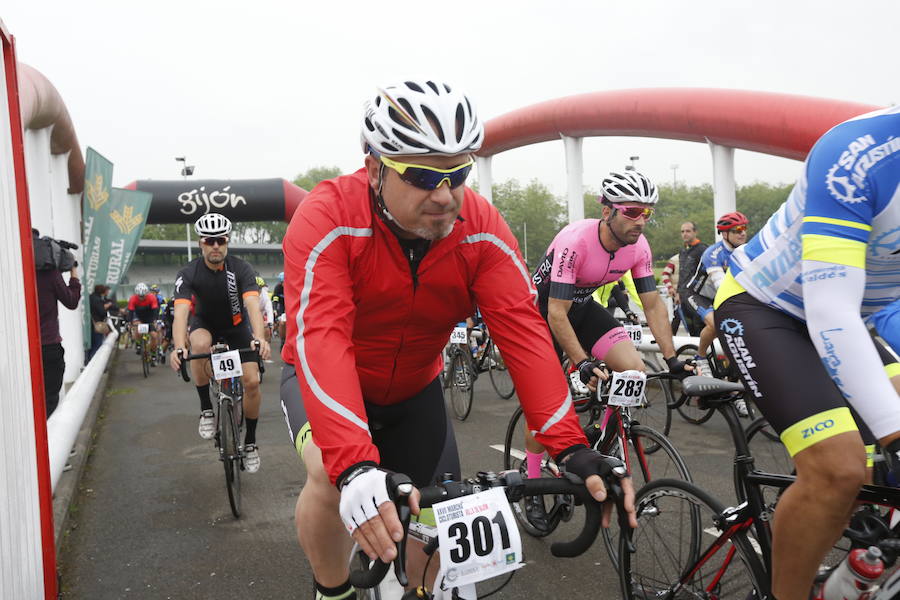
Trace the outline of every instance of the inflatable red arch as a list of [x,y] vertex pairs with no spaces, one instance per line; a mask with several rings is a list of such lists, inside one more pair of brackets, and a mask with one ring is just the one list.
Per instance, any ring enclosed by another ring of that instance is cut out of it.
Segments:
[[485,142],[477,155],[485,157],[526,145],[559,139],[561,135],[577,138],[593,136],[638,136],[713,143],[802,161],[815,141],[830,128],[847,119],[880,108],[874,105],[805,96],[756,91],[698,88],[649,88],[594,92],[554,99],[515,110],[486,122]]

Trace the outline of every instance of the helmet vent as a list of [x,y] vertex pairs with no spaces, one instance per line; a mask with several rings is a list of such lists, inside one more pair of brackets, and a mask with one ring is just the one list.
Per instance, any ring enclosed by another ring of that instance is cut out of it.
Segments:
[[427,81],[426,83],[436,94],[440,94],[440,91],[437,86],[433,81]]
[[396,129],[393,129],[393,134],[401,141],[405,144],[417,148],[427,148],[426,146],[418,141],[411,138]]
[[412,90],[420,93],[424,93],[424,91],[417,83],[409,81],[405,82],[405,84],[408,88]]
[[440,122],[438,118],[428,106],[422,105],[421,109],[430,124],[432,129],[436,134],[442,144],[446,143],[446,141],[442,127],[440,126]]
[[389,116],[394,123],[402,126],[412,131],[417,131],[417,129],[412,125],[407,117],[396,110],[392,107],[389,107],[388,110]]

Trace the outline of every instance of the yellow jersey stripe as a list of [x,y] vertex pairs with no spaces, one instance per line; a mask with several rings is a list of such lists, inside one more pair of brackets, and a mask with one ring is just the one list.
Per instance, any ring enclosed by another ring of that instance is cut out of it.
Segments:
[[718,309],[721,304],[726,300],[731,297],[746,291],[736,280],[729,271],[720,285],[714,300],[714,309]]
[[845,432],[857,431],[859,430],[848,407],[841,407],[822,412],[802,420],[787,428],[781,435],[781,439],[792,457],[801,451],[823,440]]
[[855,228],[867,231],[872,231],[872,226],[861,223],[846,220],[824,217],[809,216],[803,218],[803,223],[812,222],[837,225]]
[[850,266],[865,269],[865,259],[866,243],[837,237],[813,234],[804,234],[802,238],[802,259]]
[[894,363],[885,365],[885,370],[889,378],[892,378],[896,376],[900,376],[900,363]]

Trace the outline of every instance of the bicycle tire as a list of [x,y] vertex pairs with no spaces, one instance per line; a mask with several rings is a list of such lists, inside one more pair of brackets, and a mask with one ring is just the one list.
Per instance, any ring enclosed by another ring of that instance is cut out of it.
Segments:
[[[768,577],[746,531],[737,531],[699,566],[696,561],[712,544],[721,531],[714,519],[726,509],[719,501],[692,483],[673,479],[658,479],[644,486],[636,495],[636,507],[639,526],[632,534],[633,553],[626,548],[629,536],[620,536],[619,551],[619,576],[622,595],[626,600],[666,597],[689,598],[713,597],[723,600],[740,600],[769,597]],[[668,540],[674,534],[686,534],[686,549]],[[678,596],[666,595],[677,587]]]
[[141,357],[143,377],[146,378],[149,376],[150,366],[150,358],[149,351],[147,347],[149,342],[144,342],[144,345],[142,347],[142,353]]
[[[526,461],[513,455],[515,450],[524,454],[524,450],[518,450],[513,447],[513,439],[522,439],[523,431],[520,423],[523,416],[523,410],[520,405],[515,410],[508,424],[504,444],[504,453],[503,462],[504,470],[518,470],[523,477],[527,477],[527,468]],[[560,523],[560,519],[551,520],[547,529],[537,528],[529,522],[525,513],[525,499],[510,503],[515,517],[521,529],[533,537],[544,537],[553,532]],[[549,460],[542,469],[542,477],[558,476],[550,467]]]
[[238,426],[231,401],[223,401],[220,407],[219,430],[219,439],[225,473],[226,487],[230,508],[235,518],[240,518],[241,512],[240,456],[238,450]]
[[[645,388],[645,405],[631,409],[631,413],[634,420],[655,430],[666,437],[671,429],[671,411],[670,406],[673,402],[669,385],[662,379],[648,379]],[[662,371],[652,360],[644,359],[644,363],[648,374]],[[659,447],[649,447],[644,450],[650,453],[655,452]]]
[[474,375],[470,360],[461,352],[456,352],[451,360],[448,376],[448,383],[450,395],[450,401],[454,414],[458,420],[463,421],[467,418],[471,410],[474,391]]
[[484,352],[488,355],[488,367],[491,383],[496,393],[503,399],[509,399],[515,394],[515,388],[507,367],[503,358],[499,350],[490,338]]
[[[769,473],[790,475],[796,473],[793,460],[786,448],[764,417],[758,417],[744,430],[750,454],[754,460],[754,468],[759,471]],[[761,487],[761,491],[767,506],[774,506],[784,489]],[[738,480],[738,473],[736,465],[733,470],[736,497],[742,501],[746,498],[743,487]]]
[[[651,428],[641,425],[632,425],[628,431],[629,460],[627,461],[635,490],[637,491],[654,479],[677,478],[689,482],[693,481],[688,467],[683,458],[668,438]],[[618,569],[619,531],[617,527],[601,528],[602,537],[608,555],[614,567]],[[615,444],[604,444],[599,448],[602,453],[607,454],[618,452],[618,439]],[[651,444],[661,451],[651,454],[642,448]],[[620,452],[613,455],[623,458]]]

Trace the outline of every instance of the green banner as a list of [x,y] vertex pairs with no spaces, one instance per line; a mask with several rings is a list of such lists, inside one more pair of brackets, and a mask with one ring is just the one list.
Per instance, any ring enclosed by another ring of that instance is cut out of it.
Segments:
[[90,249],[94,248],[98,239],[95,234],[98,224],[109,220],[109,202],[111,194],[113,164],[93,149],[88,146],[85,161],[85,180],[82,217],[83,227],[83,271],[82,286],[84,314],[84,325],[83,330],[85,347],[89,347],[92,328],[91,323],[89,297],[97,281],[97,271],[100,265],[99,249],[95,255]]

